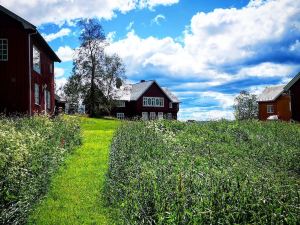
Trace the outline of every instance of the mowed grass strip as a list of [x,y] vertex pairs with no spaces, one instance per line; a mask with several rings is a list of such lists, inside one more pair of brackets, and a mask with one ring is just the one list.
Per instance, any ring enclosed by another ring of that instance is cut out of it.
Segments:
[[75,151],[75,153],[68,157],[65,164],[54,177],[52,181],[50,191],[46,197],[36,208],[29,220],[28,224],[70,224],[74,225],[79,224],[111,224],[108,218],[108,209],[104,207],[104,203],[101,196],[101,190],[103,186],[108,164],[108,153],[112,138],[115,131],[119,124],[117,120],[82,118],[81,126],[83,131],[83,145]]

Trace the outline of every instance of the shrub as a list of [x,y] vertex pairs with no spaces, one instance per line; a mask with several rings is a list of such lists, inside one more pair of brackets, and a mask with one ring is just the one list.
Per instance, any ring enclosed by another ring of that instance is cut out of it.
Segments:
[[74,147],[80,143],[80,132],[78,124],[75,120],[69,117],[59,117],[52,120],[45,117],[34,117],[32,118],[1,118],[0,121],[0,224],[24,224],[30,211],[34,205],[46,192],[52,175],[63,161],[66,155],[74,149]]
[[300,220],[300,213],[299,209],[300,129],[298,125],[278,122],[263,123],[255,121],[235,122],[220,121],[197,124],[161,121],[144,122],[129,122],[120,127],[115,136],[111,147],[109,169],[106,180],[106,187],[104,191],[108,204],[117,208],[120,215],[114,217],[120,219],[119,224],[297,224]]

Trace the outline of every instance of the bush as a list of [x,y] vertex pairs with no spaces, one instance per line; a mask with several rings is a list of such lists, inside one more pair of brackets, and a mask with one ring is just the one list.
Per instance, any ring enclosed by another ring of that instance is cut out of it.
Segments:
[[120,127],[115,136],[111,147],[109,169],[106,180],[106,187],[104,191],[108,204],[117,208],[120,215],[114,217],[120,219],[119,224],[297,224],[300,220],[299,202],[300,138],[300,130],[299,125],[276,122],[265,123],[253,121],[239,122],[232,122],[222,121],[197,124],[162,121],[129,122]]
[[32,118],[0,118],[0,224],[24,224],[30,211],[34,205],[47,191],[52,174],[58,169],[58,167],[63,161],[66,155],[74,149],[74,147],[80,143],[80,130],[77,122],[73,119],[69,117],[59,117],[52,120],[45,117],[36,117]]

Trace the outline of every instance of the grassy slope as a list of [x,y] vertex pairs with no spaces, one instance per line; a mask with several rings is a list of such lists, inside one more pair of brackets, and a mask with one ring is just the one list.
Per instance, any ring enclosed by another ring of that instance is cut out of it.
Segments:
[[107,216],[106,209],[101,198],[100,191],[104,182],[104,176],[107,170],[108,152],[112,137],[115,130],[120,123],[114,120],[92,119],[82,118],[83,138],[83,145],[75,151],[75,153],[68,158],[65,165],[53,179],[49,193],[43,201],[39,204],[29,220],[29,224],[79,224],[110,224]]

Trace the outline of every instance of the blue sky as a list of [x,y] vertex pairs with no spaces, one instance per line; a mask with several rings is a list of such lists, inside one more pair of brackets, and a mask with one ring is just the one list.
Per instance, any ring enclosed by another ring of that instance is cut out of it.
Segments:
[[78,36],[80,32],[76,26],[76,21],[80,18],[97,17],[101,22],[110,43],[107,52],[119,54],[126,64],[128,82],[137,82],[142,79],[150,80],[155,79],[162,85],[172,90],[182,101],[179,118],[183,120],[190,119],[203,120],[225,118],[230,119],[234,117],[232,107],[235,96],[242,90],[247,90],[258,95],[266,86],[286,83],[300,71],[300,1],[290,0],[133,0],[63,0],[59,1],[47,0],[30,1],[26,0],[0,0],[0,4],[11,10],[36,25],[47,41],[64,62],[55,65],[57,86],[63,85],[70,74],[72,67],[72,59],[73,49],[78,47]]

